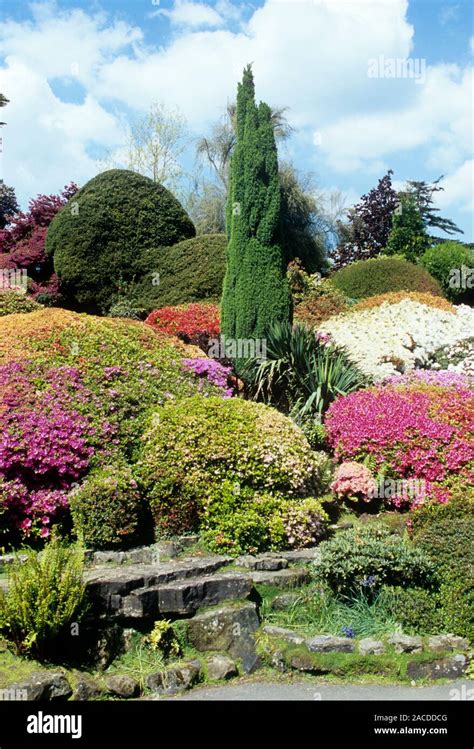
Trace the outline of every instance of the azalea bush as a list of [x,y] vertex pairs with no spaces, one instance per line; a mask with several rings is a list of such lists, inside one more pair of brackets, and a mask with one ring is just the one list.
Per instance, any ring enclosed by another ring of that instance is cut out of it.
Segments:
[[369,377],[377,381],[391,375],[421,366],[428,366],[432,354],[441,347],[471,337],[474,324],[474,310],[466,306],[460,306],[451,310],[439,309],[411,298],[407,298],[397,303],[385,304],[367,309],[355,309],[322,323],[320,329],[329,334],[335,345],[344,350],[350,361]]
[[[338,399],[329,408],[325,422],[329,442],[335,451],[336,458],[341,461],[348,460],[362,461],[369,457],[375,470],[387,467],[391,475],[398,478],[423,480],[425,484],[425,497],[447,502],[451,496],[450,481],[454,475],[461,475],[466,485],[472,483],[474,476],[474,442],[473,433],[474,393],[472,389],[461,384],[453,387],[417,383],[413,385],[394,385],[363,390]],[[422,495],[415,501],[423,501]]]
[[317,285],[313,285],[304,295],[299,303],[295,306],[294,313],[295,320],[311,327],[316,328],[324,321],[349,309],[350,306],[345,296],[341,291],[331,284],[330,280],[324,279]]
[[314,453],[299,429],[290,419],[263,405],[237,399],[207,398],[195,397],[177,402],[170,402],[156,411],[150,422],[136,471],[143,494],[150,504],[154,519],[157,536],[187,532],[199,528],[208,503],[217,502],[217,512],[221,506],[223,481],[234,484],[242,509],[248,510],[252,493],[262,493],[284,499],[292,499],[318,496],[328,490],[328,461],[324,454]]
[[206,380],[223,390],[224,397],[231,397],[234,391],[230,384],[230,380],[232,376],[232,368],[223,366],[220,362],[209,358],[197,358],[193,359],[183,359],[183,367],[187,370],[192,372],[198,377]]
[[53,524],[68,518],[68,494],[72,486],[82,480],[92,468],[130,458],[138,447],[148,413],[166,400],[196,394],[222,394],[221,388],[206,379],[197,381],[196,376],[183,367],[181,356],[173,346],[157,337],[150,328],[138,323],[98,318],[52,309],[14,317],[5,316],[0,332],[0,361],[9,360],[0,366],[0,468],[3,539],[11,543],[20,537],[47,537]]
[[334,475],[334,479],[331,485],[331,490],[339,497],[351,500],[358,500],[369,501],[373,498],[377,484],[370,470],[365,465],[358,463],[349,461],[343,463],[337,467]]
[[220,332],[219,306],[209,303],[194,303],[172,307],[164,307],[153,312],[148,316],[145,322],[158,332],[168,335],[177,336],[185,342],[205,346],[209,338],[216,338]]
[[452,304],[442,297],[428,292],[408,291],[394,291],[365,298],[354,305],[353,310],[357,310],[370,309],[374,307],[378,307],[384,304],[397,304],[406,300],[411,300],[432,307],[450,312],[454,311]]

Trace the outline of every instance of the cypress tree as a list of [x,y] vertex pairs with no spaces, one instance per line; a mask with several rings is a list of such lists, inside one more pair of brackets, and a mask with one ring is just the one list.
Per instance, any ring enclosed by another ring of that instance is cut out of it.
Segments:
[[221,310],[221,333],[227,338],[240,339],[263,338],[270,322],[291,320],[292,307],[280,234],[280,205],[281,197],[277,153],[270,107],[264,103],[256,106],[254,83],[251,67],[247,66],[244,71],[242,83],[238,85],[236,123],[236,145],[231,164],[226,219],[228,239],[227,259]]
[[390,232],[385,250],[386,255],[403,254],[410,262],[416,262],[419,257],[430,247],[430,239],[428,235],[420,212],[413,195],[403,194],[400,201],[401,211],[393,215],[391,232]]

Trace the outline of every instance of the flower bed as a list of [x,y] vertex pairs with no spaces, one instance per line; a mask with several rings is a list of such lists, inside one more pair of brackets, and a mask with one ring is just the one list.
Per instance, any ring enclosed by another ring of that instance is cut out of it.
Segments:
[[377,381],[382,380],[388,376],[429,363],[429,357],[439,348],[470,337],[474,326],[474,310],[466,306],[455,307],[453,312],[434,308],[410,299],[405,299],[397,304],[384,303],[380,306],[374,308],[350,312],[330,319],[321,325],[321,330],[329,333],[337,346],[344,348],[349,358],[368,376]]

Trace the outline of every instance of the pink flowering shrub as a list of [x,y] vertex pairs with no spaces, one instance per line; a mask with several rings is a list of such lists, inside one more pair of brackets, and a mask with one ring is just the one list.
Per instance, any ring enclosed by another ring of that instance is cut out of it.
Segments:
[[204,358],[183,359],[183,366],[186,370],[191,371],[197,376],[205,379],[223,390],[223,397],[232,397],[233,393],[233,388],[229,386],[229,379],[232,374],[232,368],[224,366],[214,359],[203,357]]
[[344,497],[350,499],[362,499],[367,502],[371,500],[377,487],[376,481],[373,477],[371,472],[365,465],[358,463],[349,461],[341,464],[336,470],[333,481],[331,485],[331,490],[340,497]]
[[362,390],[337,399],[329,408],[325,423],[330,445],[334,448],[337,459],[361,461],[369,455],[376,470],[388,467],[391,475],[404,479],[414,479],[424,481],[425,495],[416,497],[416,504],[427,498],[446,503],[450,497],[449,483],[453,475],[461,474],[468,486],[474,477],[474,392],[466,386],[446,387],[426,384],[372,388]]

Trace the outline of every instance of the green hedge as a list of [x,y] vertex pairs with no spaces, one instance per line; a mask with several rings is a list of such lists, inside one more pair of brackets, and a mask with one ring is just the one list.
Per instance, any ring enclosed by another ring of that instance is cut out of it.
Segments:
[[[462,276],[462,267],[474,269],[474,253],[473,249],[457,241],[449,241],[437,245],[427,250],[420,259],[420,263],[440,284],[447,297],[454,301],[474,302],[474,270],[473,277],[465,273],[464,283]],[[471,288],[467,287],[470,282]]]
[[360,299],[399,290],[427,292],[439,296],[443,296],[441,288],[436,280],[430,275],[426,269],[409,262],[399,257],[380,257],[353,263],[339,270],[331,276],[331,282],[350,299]]
[[53,257],[55,270],[61,280],[61,289],[68,302],[90,311],[107,311],[132,282],[140,282],[147,272],[160,272],[161,247],[169,246],[195,235],[194,225],[176,198],[166,189],[148,178],[127,170],[109,170],[93,178],[59,211],[49,226],[46,239],[46,253]]
[[159,284],[153,283],[152,273],[147,273],[139,284],[132,290],[132,297],[136,306],[144,308],[149,311],[165,306],[172,306],[204,300],[220,301],[225,268],[227,241],[225,234],[200,235],[162,249],[160,260],[160,273]]

